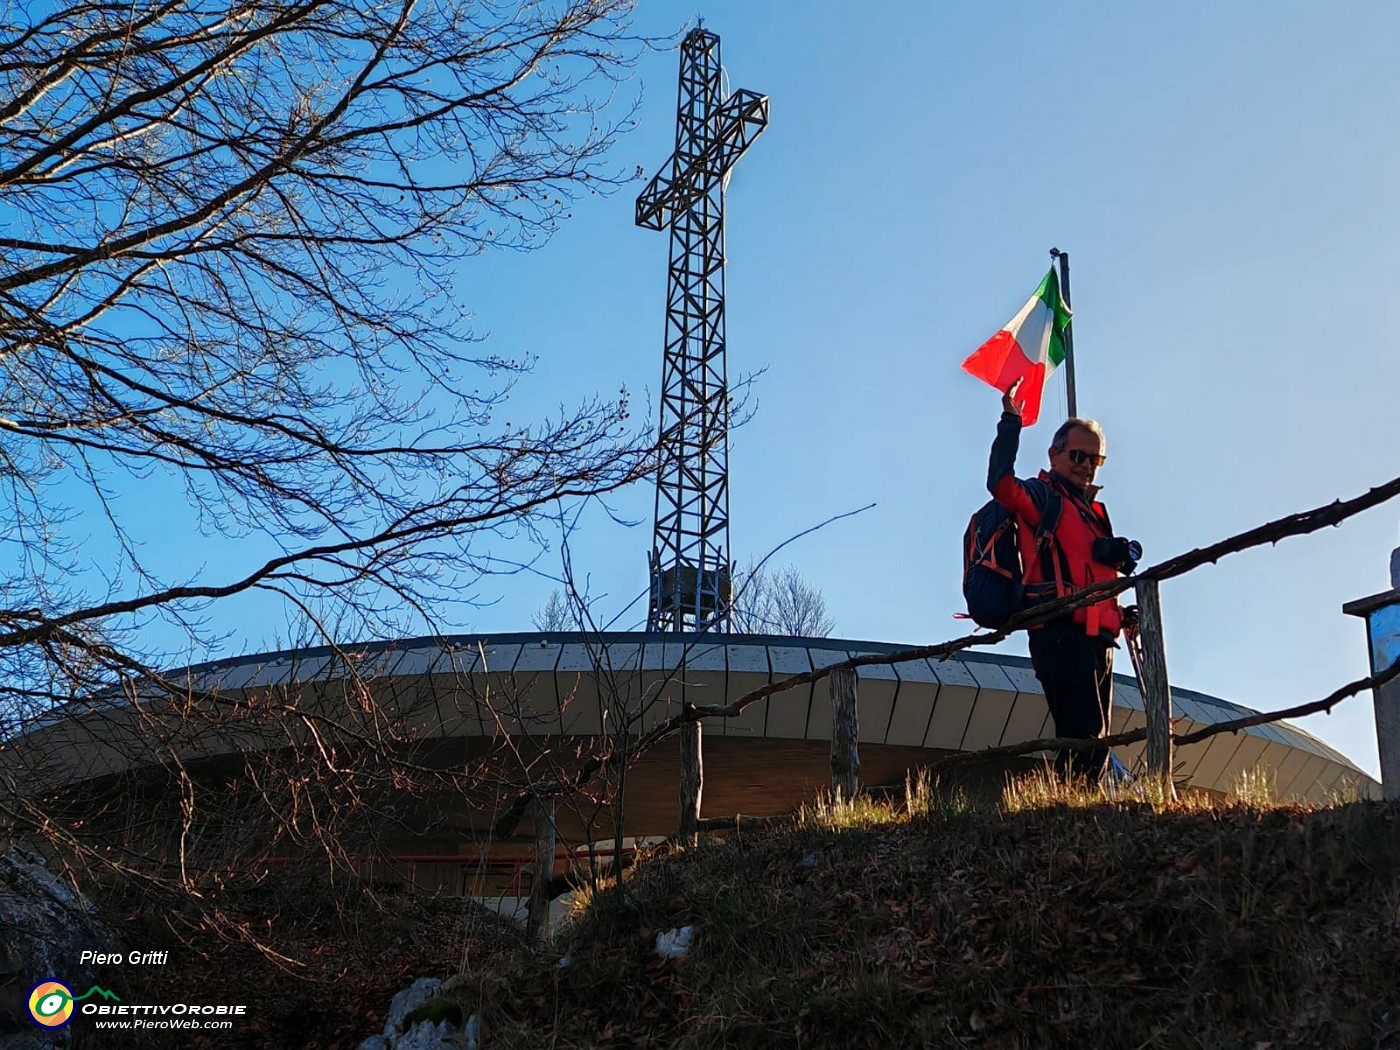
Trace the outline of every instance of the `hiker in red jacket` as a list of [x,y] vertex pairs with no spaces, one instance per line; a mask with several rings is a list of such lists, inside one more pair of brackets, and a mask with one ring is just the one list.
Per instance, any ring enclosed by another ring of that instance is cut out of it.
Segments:
[[[1027,604],[1045,601],[1133,571],[1142,551],[1137,543],[1115,536],[1106,509],[1097,499],[1096,471],[1104,462],[1104,438],[1100,426],[1093,420],[1070,418],[1054,433],[1049,450],[1050,468],[1035,479],[1019,480],[1013,475],[1021,429],[1020,405],[1015,398],[1019,379],[1003,394],[1003,412],[991,451],[987,485],[994,499],[1015,516],[1025,572]],[[1112,597],[1028,630],[1032,666],[1042,685],[1058,737],[1097,738],[1109,733],[1112,709],[1112,650],[1120,630],[1135,628],[1135,608],[1125,610]],[[1055,765],[1058,771],[1097,780],[1108,766],[1109,751],[1060,752]],[[1047,507],[1059,515],[1043,549],[1036,549],[1035,529]]]

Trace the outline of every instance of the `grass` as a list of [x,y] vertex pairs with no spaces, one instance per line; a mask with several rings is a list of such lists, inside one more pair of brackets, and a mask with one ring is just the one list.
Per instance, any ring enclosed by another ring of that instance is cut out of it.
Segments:
[[[1075,787],[1042,773],[1012,780],[997,800],[972,799],[915,776],[899,799],[816,799],[788,826],[708,838],[695,848],[652,853],[616,882],[586,896],[551,945],[535,949],[512,937],[471,931],[448,902],[357,911],[350,937],[313,925],[297,934],[328,967],[314,980],[293,979],[281,1014],[261,996],[274,980],[250,958],[235,972],[226,954],[185,975],[192,989],[224,991],[259,1003],[258,1046],[348,1048],[381,1026],[390,995],[419,975],[455,976],[447,996],[484,1022],[483,1050],[651,1047],[720,1048],[1050,1047],[1085,1044],[1098,1050],[1400,1047],[1400,808],[1348,798],[1323,806],[1278,805],[1265,778],[1245,776],[1226,798]],[[657,933],[686,924],[697,932],[689,957],[660,960],[653,950]]]
[[[912,779],[902,801],[817,800],[790,827],[652,857],[580,909],[549,951],[467,975],[455,995],[486,1021],[491,1047],[1049,1047],[1361,1047],[1400,1046],[1400,909],[1400,813],[1385,805],[1283,806],[1270,802],[1266,782],[1246,777],[1228,799],[1110,796],[1037,775],[1010,783],[998,804],[978,804]],[[651,949],[657,932],[688,923],[698,932],[693,953],[679,962],[660,960]]]
[[1229,796],[1236,804],[1260,808],[1267,808],[1273,804],[1276,792],[1275,775],[1273,770],[1259,767],[1242,770],[1236,774]]

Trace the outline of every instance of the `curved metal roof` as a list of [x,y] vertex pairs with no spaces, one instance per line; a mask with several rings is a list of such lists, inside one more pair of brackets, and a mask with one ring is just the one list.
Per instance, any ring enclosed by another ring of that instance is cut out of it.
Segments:
[[[518,730],[522,718],[539,720],[545,732],[590,735],[603,731],[604,695],[638,705],[643,729],[676,711],[681,700],[705,704],[728,702],[770,682],[863,654],[894,654],[909,646],[860,640],[752,635],[530,632],[431,637],[279,651],[193,665],[168,676],[202,691],[241,692],[341,681],[353,670],[399,703],[429,688],[433,712],[416,720],[420,736],[478,736]],[[1050,736],[1052,727],[1040,687],[1026,657],[963,650],[951,658],[865,666],[860,669],[859,711],[861,743],[950,750],[975,750]],[[1177,752],[1178,774],[1197,786],[1226,791],[1240,772],[1260,765],[1273,772],[1277,796],[1319,799],[1348,787],[1371,796],[1379,785],[1342,755],[1298,727],[1281,722],[1219,735]],[[706,733],[770,739],[830,739],[830,711],[825,687],[817,682],[773,695],[734,718],[708,721]],[[1256,712],[1208,694],[1173,687],[1174,712],[1181,732]],[[24,726],[23,734],[33,741],[49,728],[99,710],[118,710],[127,701],[115,697],[70,704]],[[1142,698],[1133,677],[1116,674],[1114,732],[1145,725]],[[508,688],[517,699],[515,712],[505,719],[483,708],[483,700]],[[1142,744],[1117,751],[1129,765],[1141,756]]]

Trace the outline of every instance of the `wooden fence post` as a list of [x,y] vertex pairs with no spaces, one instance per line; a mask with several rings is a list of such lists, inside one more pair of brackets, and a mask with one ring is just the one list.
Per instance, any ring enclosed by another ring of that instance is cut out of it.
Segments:
[[832,712],[832,733],[830,754],[832,795],[850,801],[859,792],[860,761],[858,745],[857,676],[855,669],[838,669],[829,675]]
[[[1363,617],[1367,622],[1368,645],[1372,675],[1379,674],[1390,668],[1400,657],[1400,547],[1390,555],[1391,590],[1343,604],[1343,613]],[[1372,691],[1373,695],[1383,799],[1400,801],[1400,678],[1393,678]]]
[[[681,727],[679,731],[681,768],[680,774],[678,838],[684,844],[693,845],[697,844],[703,789],[703,779],[702,723],[696,720]],[[692,705],[686,704],[685,709],[689,710]]]
[[551,796],[536,798],[534,820],[535,830],[534,871],[528,904],[527,921],[527,934],[533,940],[541,941],[548,938],[550,931],[550,893],[556,849],[556,800]]
[[1176,798],[1172,777],[1173,763],[1173,748],[1171,735],[1172,701],[1166,663],[1162,614],[1157,580],[1145,579],[1136,582],[1135,587],[1140,614],[1139,623],[1139,638],[1141,645],[1141,687],[1147,724],[1146,757],[1148,777],[1161,783],[1166,798]]

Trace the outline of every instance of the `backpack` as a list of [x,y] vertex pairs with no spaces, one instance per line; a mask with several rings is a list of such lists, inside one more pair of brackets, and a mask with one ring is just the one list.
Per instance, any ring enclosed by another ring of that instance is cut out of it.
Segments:
[[[1023,564],[1014,516],[993,498],[973,514],[963,539],[964,561],[963,590],[969,617],[982,627],[1000,629],[1012,615],[1029,605],[1055,596],[1060,587],[1054,582],[1036,588],[1037,594],[1027,594],[1028,565]],[[1036,547],[1049,571],[1042,572],[1042,580],[1054,581],[1060,578],[1051,548],[1058,548],[1052,537],[1063,506],[1063,497],[1051,490],[1039,524],[1035,529]]]

